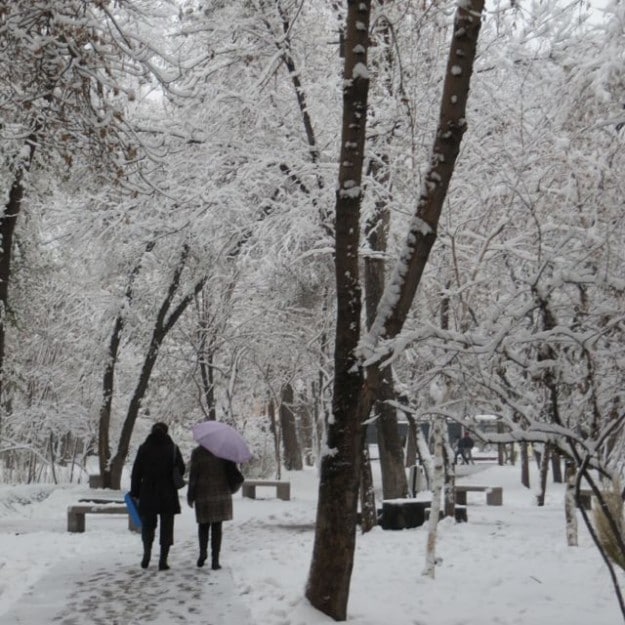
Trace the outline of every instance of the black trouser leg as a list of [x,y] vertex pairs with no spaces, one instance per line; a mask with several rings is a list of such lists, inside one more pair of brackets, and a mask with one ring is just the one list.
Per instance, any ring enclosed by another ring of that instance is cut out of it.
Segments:
[[209,535],[210,523],[199,523],[198,526],[199,555],[197,563],[197,567],[202,567],[207,559],[207,552]]
[[151,550],[155,535],[156,517],[150,517],[142,517],[142,526],[141,531],[143,547],[143,556],[141,562],[141,567],[145,569],[148,567],[151,555]]
[[173,545],[174,541],[174,514],[160,514],[160,546],[169,546]]
[[159,563],[159,570],[168,570],[169,568],[167,560],[170,547],[173,543],[174,518],[174,514],[160,514],[160,547],[161,547]]
[[222,539],[222,522],[216,522],[211,524],[211,550],[212,562],[211,567],[213,570],[217,570],[221,568],[219,561],[219,557]]

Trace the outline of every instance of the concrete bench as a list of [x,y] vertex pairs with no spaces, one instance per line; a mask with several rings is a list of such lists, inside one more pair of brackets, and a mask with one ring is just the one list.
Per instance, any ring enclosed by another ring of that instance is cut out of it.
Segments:
[[455,499],[457,504],[462,505],[467,505],[467,492],[486,492],[486,505],[499,506],[503,505],[503,488],[499,487],[472,485],[455,485]]
[[278,498],[286,501],[290,500],[290,482],[277,480],[263,480],[245,479],[242,485],[242,497],[256,499],[256,491],[257,487],[274,487]]
[[[454,517],[457,523],[464,522],[468,522],[467,508],[466,505],[455,505],[454,510]],[[425,521],[428,521],[430,517],[431,508],[429,507],[425,509]],[[441,509],[439,513],[439,520],[442,520],[444,517],[444,511]]]
[[115,503],[107,502],[105,503],[83,503],[76,505],[69,506],[67,510],[67,528],[68,532],[79,533],[85,532],[85,516],[88,514],[112,514],[117,515],[124,514],[128,516],[128,526],[131,531],[141,531],[134,524],[128,514],[127,506],[123,503]]
[[379,525],[385,530],[399,530],[418,527],[424,524],[425,520],[425,510],[431,508],[431,501],[427,500],[421,500],[410,498],[399,498],[401,499],[382,500],[382,508],[378,510]]

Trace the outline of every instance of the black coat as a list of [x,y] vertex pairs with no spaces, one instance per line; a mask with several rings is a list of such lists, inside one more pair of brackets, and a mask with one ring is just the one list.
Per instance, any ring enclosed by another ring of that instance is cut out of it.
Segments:
[[474,441],[470,436],[466,435],[459,439],[458,444],[458,448],[461,449],[472,449],[474,446]]
[[181,511],[178,494],[173,482],[173,475],[174,460],[183,475],[185,471],[185,466],[181,453],[168,434],[160,431],[155,431],[150,434],[139,448],[131,473],[131,495],[139,500],[139,513],[141,517],[157,514],[179,514]]

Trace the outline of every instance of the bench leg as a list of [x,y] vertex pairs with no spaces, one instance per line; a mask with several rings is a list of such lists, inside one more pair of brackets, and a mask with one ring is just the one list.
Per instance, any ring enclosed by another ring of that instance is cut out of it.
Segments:
[[287,483],[277,485],[277,497],[282,500],[286,501],[290,501],[290,485],[291,484]]
[[256,494],[256,487],[253,485],[246,484],[245,481],[242,486],[242,497],[245,497],[255,499],[256,497],[255,492]]
[[502,488],[495,487],[488,491],[486,495],[487,505],[498,506],[503,505],[503,497]]
[[455,496],[455,498],[456,504],[465,505],[467,504],[467,495],[466,491],[456,491]]
[[85,532],[85,514],[77,513],[68,513],[68,524],[67,526],[68,532],[79,533]]

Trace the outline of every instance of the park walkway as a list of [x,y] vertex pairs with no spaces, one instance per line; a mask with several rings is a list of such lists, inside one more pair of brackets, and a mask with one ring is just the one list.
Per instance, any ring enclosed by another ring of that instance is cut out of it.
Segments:
[[195,567],[195,542],[190,540],[175,546],[170,562],[172,568],[168,571],[159,572],[154,560],[146,571],[138,566],[139,551],[123,555],[117,552],[94,561],[88,557],[65,560],[51,569],[7,612],[0,616],[0,625],[173,625],[177,623],[211,625],[246,625],[251,622],[250,614],[242,599],[237,595],[232,575],[227,566],[218,571]]

